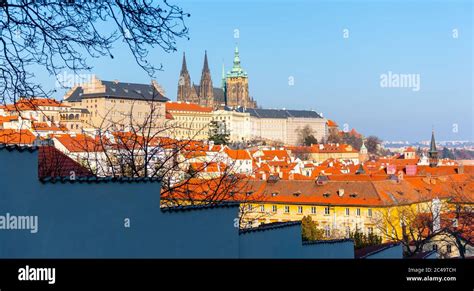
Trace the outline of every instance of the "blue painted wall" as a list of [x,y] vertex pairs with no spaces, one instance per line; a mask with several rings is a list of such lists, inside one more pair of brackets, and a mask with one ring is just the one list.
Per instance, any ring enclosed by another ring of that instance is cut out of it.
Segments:
[[[38,216],[38,233],[32,233],[28,230],[0,230],[0,258],[240,258],[284,258],[353,257],[353,243],[350,243],[352,256],[346,256],[347,244],[343,243],[329,246],[335,250],[327,251],[327,244],[306,246],[302,244],[300,225],[240,234],[233,221],[238,215],[238,205],[175,211],[160,211],[160,182],[124,183],[117,182],[99,183],[43,183],[38,180],[38,152],[23,151],[0,149],[0,215]],[[125,227],[125,219],[130,219],[130,228]]]
[[239,236],[240,256],[242,258],[300,258],[300,250],[302,246],[301,235],[301,224],[291,226],[266,230],[243,233]]
[[322,242],[314,244],[306,244],[302,246],[302,258],[314,257],[322,259],[330,259],[334,258],[341,259],[354,259],[354,242],[351,240],[343,240],[345,241],[331,242]]
[[[0,201],[0,215],[38,215],[39,225],[38,232],[34,234],[27,230],[0,230],[0,257],[5,258],[227,258],[238,257],[238,230],[233,225],[233,220],[237,217],[238,207],[231,207],[173,212],[162,212],[159,208],[160,183],[153,182],[143,183],[50,183],[42,184],[37,177],[37,152],[24,152],[0,150],[0,182],[1,186]],[[124,227],[124,218],[130,218],[130,228]]]

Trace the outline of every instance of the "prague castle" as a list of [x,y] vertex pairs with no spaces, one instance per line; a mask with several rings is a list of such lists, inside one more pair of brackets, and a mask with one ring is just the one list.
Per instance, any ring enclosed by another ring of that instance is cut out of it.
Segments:
[[213,86],[211,75],[208,63],[207,52],[205,54],[200,83],[198,86],[192,83],[187,67],[185,55],[183,54],[182,66],[178,83],[177,101],[195,103],[204,106],[214,108],[214,109],[228,107],[235,108],[239,107],[250,108],[257,108],[256,102],[249,96],[248,79],[247,73],[243,70],[240,64],[240,58],[237,46],[234,53],[233,67],[226,75],[223,68],[221,88],[217,88]]

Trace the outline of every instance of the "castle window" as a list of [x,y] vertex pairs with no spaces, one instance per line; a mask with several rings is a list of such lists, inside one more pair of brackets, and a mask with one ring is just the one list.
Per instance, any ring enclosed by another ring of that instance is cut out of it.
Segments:
[[348,216],[350,215],[350,209],[349,208],[345,208],[345,215]]
[[289,206],[285,206],[285,211],[284,212],[286,213],[290,213],[290,207]]
[[311,207],[311,212],[312,214],[316,214],[316,207],[314,206]]
[[328,206],[326,207],[325,208],[325,215],[330,215],[330,207]]
[[276,213],[277,211],[277,205],[273,205],[272,208],[272,212]]
[[368,211],[368,217],[372,217],[372,209],[369,208]]
[[356,215],[359,216],[360,216],[360,208],[357,208],[356,211]]
[[298,214],[302,214],[303,212],[303,207],[302,206],[298,206]]
[[368,233],[369,235],[373,234],[373,227],[368,227],[367,231],[368,229]]
[[331,235],[331,230],[329,225],[326,225],[325,228],[325,235],[326,237],[330,237]]

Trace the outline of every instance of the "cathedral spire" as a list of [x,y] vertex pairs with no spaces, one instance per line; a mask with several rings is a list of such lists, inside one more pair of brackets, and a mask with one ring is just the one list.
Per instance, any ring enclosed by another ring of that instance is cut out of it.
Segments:
[[199,89],[199,97],[200,101],[199,104],[203,106],[212,107],[214,107],[214,100],[213,87],[211,75],[208,63],[207,52],[206,50],[205,52],[204,63],[202,71],[201,79]]
[[182,66],[181,71],[181,75],[185,74],[185,73],[187,74],[188,73],[186,61],[185,54],[185,52],[183,52]]
[[183,102],[187,101],[191,102],[195,102],[196,96],[193,95],[193,89],[191,86],[191,80],[188,71],[186,61],[185,54],[183,51],[182,66],[178,82],[177,100]]
[[434,134],[434,130],[432,130],[432,135],[430,145],[430,152],[437,152],[435,138]]
[[432,130],[432,134],[429,152],[428,151],[429,157],[429,161],[430,167],[436,167],[438,164],[438,152],[436,148],[436,144],[434,134],[434,130]]
[[236,45],[234,55],[233,66],[232,71],[237,72],[241,71],[240,63],[240,59],[238,47]]
[[211,71],[209,69],[207,55],[207,51],[205,51],[205,55],[203,68],[203,72],[207,72]]
[[236,77],[245,77],[247,76],[246,72],[242,69],[240,60],[239,51],[238,47],[236,45],[234,53],[233,66],[230,73],[229,72],[229,76]]

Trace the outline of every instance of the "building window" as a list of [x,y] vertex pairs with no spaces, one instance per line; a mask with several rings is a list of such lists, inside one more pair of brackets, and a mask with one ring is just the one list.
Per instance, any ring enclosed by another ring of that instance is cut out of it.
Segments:
[[325,215],[329,215],[330,213],[330,209],[328,205],[326,208],[325,206]]
[[303,207],[302,206],[298,206],[298,214],[302,214],[303,212]]
[[368,211],[368,217],[372,217],[372,209],[369,208]]
[[437,251],[438,249],[438,245],[437,244],[433,244],[432,247],[433,250]]
[[345,215],[348,216],[350,215],[350,209],[349,208],[345,208]]
[[312,207],[311,208],[311,212],[312,214],[316,214],[316,207],[314,206]]
[[249,204],[248,206],[248,210],[251,211],[253,210],[253,206]]
[[275,214],[277,211],[277,205],[273,205],[272,208],[272,210]]
[[360,216],[360,208],[357,208],[356,211],[356,215],[359,216]]
[[329,225],[325,226],[325,235],[326,237],[330,237],[331,235],[331,230]]
[[265,207],[266,206],[262,205],[260,207],[260,212],[265,212]]
[[373,227],[368,227],[367,230],[369,235],[372,235],[373,233]]
[[447,247],[447,253],[451,253],[452,252],[452,248],[450,244],[448,244]]
[[290,213],[290,207],[289,206],[285,206],[285,208],[284,212],[286,213]]

